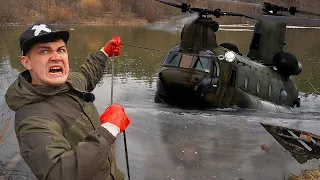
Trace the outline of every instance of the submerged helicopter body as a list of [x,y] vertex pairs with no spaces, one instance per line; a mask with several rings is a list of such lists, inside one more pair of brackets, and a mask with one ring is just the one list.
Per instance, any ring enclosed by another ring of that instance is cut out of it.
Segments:
[[192,8],[188,5],[184,4],[179,5],[158,0],[157,1],[173,6],[181,8],[184,12],[188,11],[199,12],[199,18],[190,24],[184,25],[181,35],[180,44],[174,46],[169,52],[160,70],[155,97],[155,103],[163,102],[187,106],[217,108],[223,108],[237,106],[241,108],[246,108],[271,111],[287,111],[295,106],[300,107],[300,100],[298,96],[299,91],[294,83],[290,78],[290,76],[299,74],[302,69],[300,64],[294,54],[283,51],[286,27],[286,23],[280,22],[258,20],[255,26],[253,37],[250,45],[249,52],[247,56],[242,55],[234,44],[228,43],[217,44],[216,37],[216,32],[219,28],[218,23],[211,18],[207,18],[208,13],[217,17],[222,15],[243,16],[254,19],[257,19],[253,16],[223,12],[219,9],[213,11],[204,9]]

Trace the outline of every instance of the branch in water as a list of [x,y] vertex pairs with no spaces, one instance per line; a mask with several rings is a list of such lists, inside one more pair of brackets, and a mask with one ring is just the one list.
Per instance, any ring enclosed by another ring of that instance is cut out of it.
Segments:
[[320,94],[320,93],[314,86],[311,82],[310,80],[311,78],[311,74],[307,81],[311,86],[316,93],[319,94]]

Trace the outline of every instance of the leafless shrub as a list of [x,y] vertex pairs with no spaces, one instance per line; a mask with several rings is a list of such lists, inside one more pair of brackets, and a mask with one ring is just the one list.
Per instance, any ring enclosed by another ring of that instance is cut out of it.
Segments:
[[86,17],[84,18],[88,19],[99,16],[101,15],[103,8],[103,3],[102,3],[98,0],[81,0],[80,3],[81,13],[82,17]]
[[13,134],[7,131],[10,131],[9,128],[10,123],[11,119],[9,116],[8,118],[9,110],[5,108],[6,106],[5,102],[0,108],[1,118],[2,119],[0,123],[0,148],[4,145],[7,140],[7,139]]

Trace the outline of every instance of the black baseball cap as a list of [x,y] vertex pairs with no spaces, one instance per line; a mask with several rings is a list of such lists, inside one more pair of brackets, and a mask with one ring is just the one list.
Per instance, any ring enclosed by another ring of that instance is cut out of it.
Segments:
[[62,39],[66,44],[69,38],[69,32],[67,31],[62,31],[58,30],[56,26],[52,25],[40,24],[34,24],[28,28],[21,34],[19,39],[21,51],[23,56],[28,52],[33,45],[37,43],[42,41],[44,39]]

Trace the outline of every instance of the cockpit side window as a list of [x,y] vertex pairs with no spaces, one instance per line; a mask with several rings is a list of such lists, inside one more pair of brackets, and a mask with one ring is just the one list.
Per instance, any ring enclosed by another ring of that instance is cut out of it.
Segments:
[[191,67],[195,69],[209,73],[210,73],[211,66],[210,59],[202,57],[196,56],[194,56],[193,59],[192,65]]
[[181,57],[181,53],[175,52],[170,52],[167,57],[164,63],[164,65],[177,66],[175,67],[179,66],[179,64]]

